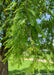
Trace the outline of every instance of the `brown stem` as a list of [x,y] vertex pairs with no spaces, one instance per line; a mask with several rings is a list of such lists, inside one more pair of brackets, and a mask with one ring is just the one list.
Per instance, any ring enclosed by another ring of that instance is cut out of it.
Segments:
[[27,28],[30,39],[31,43],[33,47],[34,52],[37,58],[37,56],[36,52],[33,42],[30,31],[29,30],[28,19],[28,15],[27,8],[28,0],[25,0],[25,7],[27,20],[26,25],[27,23]]

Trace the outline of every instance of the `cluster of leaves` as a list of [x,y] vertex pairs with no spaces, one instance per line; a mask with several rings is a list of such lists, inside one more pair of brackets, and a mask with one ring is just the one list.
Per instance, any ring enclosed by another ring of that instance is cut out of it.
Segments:
[[[14,1],[8,0],[10,1],[6,0],[5,1],[4,5],[5,7],[2,13],[1,12],[2,21],[1,19],[2,23],[2,30],[5,31],[6,35],[2,40],[6,40],[5,41],[3,45],[5,45],[5,49],[8,49],[8,52],[5,54],[6,58],[5,57],[4,61],[9,58],[10,54],[13,55],[14,60],[15,60],[19,63],[17,64],[21,64],[22,60],[23,62],[24,57],[31,57],[29,56],[34,55],[34,62],[33,60],[31,65],[34,65],[29,67],[31,68],[32,66],[32,71],[34,71],[35,65],[36,64],[38,63],[37,60],[38,59],[40,55],[44,58],[47,59],[46,56],[46,55],[43,51],[42,53],[42,49],[49,49],[50,51],[50,53],[54,54],[52,42],[53,42],[53,32],[54,34],[53,30],[54,24],[53,26],[54,22],[54,8],[53,3],[54,1],[52,0],[47,1],[49,0],[19,0],[21,1],[17,0],[19,1],[15,0]],[[44,19],[47,17],[48,17],[49,14],[50,18],[48,19]],[[39,20],[37,23],[37,19]],[[41,21],[39,24],[40,19]],[[46,16],[47,13],[48,15]],[[45,38],[45,43],[44,41]],[[40,36],[41,34],[41,38]]]

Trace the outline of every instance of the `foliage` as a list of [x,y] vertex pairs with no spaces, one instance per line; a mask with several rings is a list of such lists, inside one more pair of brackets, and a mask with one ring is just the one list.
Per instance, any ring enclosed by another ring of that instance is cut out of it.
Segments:
[[[8,52],[5,53],[6,58],[3,60],[5,61],[11,56],[9,55],[13,55],[13,57],[16,63],[17,61],[19,65],[21,64],[25,57],[28,58],[32,55],[34,56],[33,58],[34,60],[29,68],[30,68],[29,71],[32,67],[32,72],[34,71],[35,65],[36,65],[38,64],[37,59],[38,59],[40,55],[45,59],[48,61],[46,54],[43,51],[43,49],[46,49],[50,51],[49,54],[53,54],[52,55],[54,54],[54,50],[53,50],[54,48],[52,43],[53,43],[54,36],[53,38],[54,31],[53,28],[54,30],[54,5],[53,7],[54,3],[53,5],[54,1],[52,0],[47,1],[49,0],[9,0],[9,1],[7,0],[3,1],[5,0],[1,1],[0,5],[1,7],[0,6],[1,10],[0,8],[1,13],[0,18],[0,23],[1,27],[0,27],[2,32],[1,33],[2,36],[0,37],[2,37],[1,42],[3,42],[2,46],[3,45],[5,46],[5,50],[8,49]],[[54,62],[54,58],[52,56],[52,58]],[[5,37],[2,35],[5,34]]]

